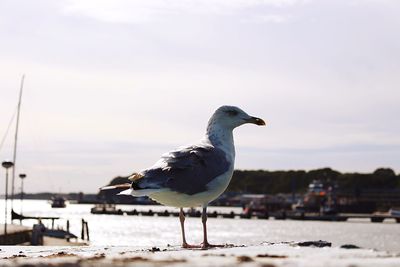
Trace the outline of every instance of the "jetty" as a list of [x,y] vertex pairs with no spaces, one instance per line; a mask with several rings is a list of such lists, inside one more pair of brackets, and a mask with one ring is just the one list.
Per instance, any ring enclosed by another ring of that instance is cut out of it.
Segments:
[[[0,224],[0,246],[9,245],[28,245],[61,246],[78,246],[87,245],[89,241],[89,234],[87,224],[84,220],[86,228],[82,228],[82,236],[79,241],[77,236],[67,231],[61,229],[49,228],[44,227],[44,225],[36,224],[32,227],[14,224],[7,224],[7,234],[5,234],[4,229],[4,224]],[[72,238],[74,241],[70,242]],[[87,237],[85,241],[85,236]]]
[[31,240],[32,232],[32,228],[30,228],[25,226],[13,224],[7,224],[7,235],[5,235],[4,228],[4,224],[0,224],[0,244],[3,245],[7,245],[26,244],[30,244]]
[[[17,213],[12,210],[11,212],[12,216],[12,220],[35,220],[38,222],[31,227],[14,224],[7,224],[7,228],[6,228],[4,224],[0,224],[0,245],[53,245],[74,246],[87,245],[89,241],[89,229],[87,221],[82,218],[82,225],[81,238],[79,241],[78,236],[76,236],[69,231],[70,223],[68,219],[65,230],[59,226],[55,227],[55,220],[59,220],[61,217],[54,217],[44,216],[40,217],[30,216],[25,216]],[[51,222],[51,228],[45,227],[41,222],[46,220]],[[7,230],[5,235],[5,229]]]
[[398,223],[400,223],[400,216],[397,216],[385,213],[379,214],[372,213],[372,214],[345,213],[331,214],[307,213],[285,212],[281,212],[273,214],[273,218],[282,220],[283,219],[301,220],[316,221],[346,221],[350,219],[368,219],[372,222],[376,223],[377,222],[382,222],[389,219],[396,221]]
[[[329,214],[309,213],[288,211],[266,212],[248,212],[250,213],[232,211],[228,212],[220,212],[214,211],[206,213],[209,218],[243,219],[268,219],[273,218],[277,220],[284,220],[286,219],[312,221],[310,220],[321,221],[346,221],[350,219],[370,219],[371,222],[381,222],[390,219],[400,223],[400,216],[387,213],[359,214],[355,213],[345,213]],[[138,209],[128,210],[116,209],[115,205],[109,204],[99,205],[99,204],[91,209],[91,214],[116,215],[139,216],[177,217],[179,216],[179,212],[166,209],[162,211],[153,211],[152,209],[144,210],[136,210]],[[193,209],[186,212],[186,217],[201,217],[201,211]]]

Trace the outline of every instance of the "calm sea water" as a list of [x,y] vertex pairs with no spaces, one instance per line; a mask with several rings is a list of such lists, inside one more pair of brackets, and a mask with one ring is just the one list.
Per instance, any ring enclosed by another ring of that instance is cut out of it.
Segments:
[[[362,247],[396,252],[400,252],[400,224],[390,221],[382,223],[372,223],[367,220],[356,220],[345,222],[330,222],[278,220],[236,219],[208,218],[208,225],[209,242],[214,243],[230,243],[238,245],[259,244],[263,242],[273,242],[319,240],[331,241],[335,247],[345,244],[353,244]],[[93,205],[81,204],[68,204],[66,208],[53,209],[47,201],[41,200],[25,200],[23,204],[23,214],[27,216],[58,216],[64,218],[56,223],[60,226],[65,227],[67,218],[71,221],[70,231],[79,236],[81,231],[81,219],[83,218],[89,222],[91,245],[96,246],[117,246],[121,245],[144,246],[154,246],[179,245],[181,241],[179,219],[175,217],[157,217],[135,216],[105,215],[94,215],[89,212]],[[187,218],[185,223],[188,243],[202,243],[202,226],[200,218]],[[178,209],[168,208],[161,206],[142,206],[120,205],[116,207],[125,210],[162,210],[178,211]],[[240,208],[223,208],[209,207],[210,211],[217,210],[227,212],[234,211],[239,212]],[[4,200],[0,200],[0,223],[4,222]],[[20,200],[15,200],[14,205],[14,210],[21,212]],[[28,226],[33,225],[33,220],[27,220],[22,223]]]

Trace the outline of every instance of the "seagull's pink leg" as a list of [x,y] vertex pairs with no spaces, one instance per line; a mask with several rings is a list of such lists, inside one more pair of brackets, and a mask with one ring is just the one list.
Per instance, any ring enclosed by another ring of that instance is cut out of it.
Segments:
[[184,226],[185,216],[183,210],[183,208],[180,208],[179,218],[180,220],[182,235],[182,248],[200,248],[200,246],[194,245],[190,245],[186,242]]
[[213,245],[209,243],[208,244],[207,235],[207,229],[206,225],[207,219],[207,206],[203,207],[202,215],[203,233],[203,243],[201,244],[201,248],[204,249],[212,248],[217,247],[225,247],[225,245]]

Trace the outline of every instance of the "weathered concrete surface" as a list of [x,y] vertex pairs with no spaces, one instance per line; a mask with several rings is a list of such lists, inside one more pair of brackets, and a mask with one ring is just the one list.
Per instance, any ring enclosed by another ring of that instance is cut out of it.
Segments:
[[306,267],[319,266],[330,267],[328,266],[342,267],[355,266],[359,267],[366,266],[374,267],[378,266],[391,267],[400,266],[400,254],[363,249],[347,249],[336,247],[302,247],[294,243],[280,243],[274,244],[266,243],[254,246],[229,247],[204,250],[185,250],[178,247],[159,247],[155,248],[143,247],[56,247],[6,246],[0,247],[0,266],[61,266],[65,267],[84,266],[210,266],[233,266],[237,265],[270,267],[275,266],[302,266]]

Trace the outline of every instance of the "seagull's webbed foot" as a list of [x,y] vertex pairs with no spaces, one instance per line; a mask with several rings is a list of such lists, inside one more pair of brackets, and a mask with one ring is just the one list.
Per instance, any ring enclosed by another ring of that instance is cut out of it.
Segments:
[[183,243],[182,244],[182,248],[187,249],[202,248],[202,246],[200,245],[191,245],[185,242]]
[[219,245],[211,244],[207,242],[203,243],[201,243],[201,249],[205,250],[207,249],[220,247],[221,248],[226,247],[226,245]]

